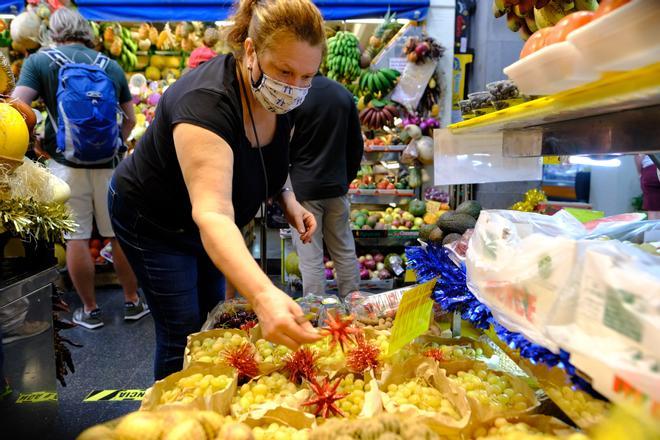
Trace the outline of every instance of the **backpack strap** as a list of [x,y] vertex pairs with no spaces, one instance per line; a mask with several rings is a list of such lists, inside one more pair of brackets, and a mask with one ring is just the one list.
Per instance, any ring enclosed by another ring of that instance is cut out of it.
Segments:
[[93,64],[94,65],[105,71],[108,66],[110,62],[110,59],[106,56],[99,52]]
[[64,65],[73,63],[73,61],[69,59],[65,54],[60,51],[56,49],[52,49],[43,51],[41,51],[60,67],[63,67]]

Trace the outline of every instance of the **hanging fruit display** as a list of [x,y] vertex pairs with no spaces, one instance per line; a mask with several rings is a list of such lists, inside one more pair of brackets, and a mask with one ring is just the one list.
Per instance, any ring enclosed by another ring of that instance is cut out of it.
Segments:
[[369,102],[369,103],[359,114],[361,124],[370,129],[377,130],[382,128],[387,125],[391,125],[394,123],[394,119],[398,113],[397,107],[387,102],[374,99]]
[[137,53],[138,51],[138,45],[133,39],[130,31],[118,23],[102,23],[99,29],[104,51],[117,61],[124,71],[129,72],[133,71],[136,67],[138,63]]
[[377,69],[368,68],[362,71],[359,78],[359,90],[366,95],[370,95],[379,99],[384,97],[390,93],[396,85],[400,74],[397,70],[389,68]]
[[350,32],[344,31],[340,31],[327,40],[328,52],[325,63],[328,70],[327,73],[328,78],[347,84],[352,83],[360,74],[360,61],[361,53],[359,49],[359,41],[355,35]]
[[578,11],[596,11],[599,5],[598,0],[493,0],[493,15],[497,18],[506,16],[507,26],[512,32],[518,32],[521,38],[526,41],[531,35],[541,29],[550,27],[555,25],[566,16]]
[[423,64],[429,60],[436,60],[442,56],[445,50],[445,48],[436,42],[434,38],[428,37],[421,38],[411,37],[406,42],[403,51],[410,63]]

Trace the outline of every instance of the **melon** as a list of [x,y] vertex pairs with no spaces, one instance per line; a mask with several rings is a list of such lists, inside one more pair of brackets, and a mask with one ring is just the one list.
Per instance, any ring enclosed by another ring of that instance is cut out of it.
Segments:
[[16,161],[22,161],[28,147],[29,139],[29,131],[23,115],[9,104],[5,103],[0,103],[0,157],[7,158]]
[[153,81],[157,81],[161,79],[161,72],[159,68],[155,66],[151,66],[147,67],[145,71],[145,76],[148,80]]
[[150,60],[150,65],[158,69],[159,70],[163,69],[166,65],[166,62],[165,57],[158,55],[153,55]]
[[589,231],[593,230],[602,223],[621,222],[631,222],[642,221],[646,219],[646,214],[642,213],[627,213],[601,218],[584,223],[584,227]]

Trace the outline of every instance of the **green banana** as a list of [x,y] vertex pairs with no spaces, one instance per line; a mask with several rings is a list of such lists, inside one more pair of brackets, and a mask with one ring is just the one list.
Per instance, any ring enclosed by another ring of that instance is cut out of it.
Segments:
[[598,8],[598,4],[597,0],[575,0],[575,8],[580,11],[594,11]]

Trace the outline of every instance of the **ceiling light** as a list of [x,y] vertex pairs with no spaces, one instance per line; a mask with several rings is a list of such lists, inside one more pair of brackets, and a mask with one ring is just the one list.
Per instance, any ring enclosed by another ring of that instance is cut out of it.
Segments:
[[588,156],[571,156],[569,159],[569,163],[575,165],[595,166],[604,167],[620,167],[621,163],[620,159],[608,159],[602,160],[594,159]]

